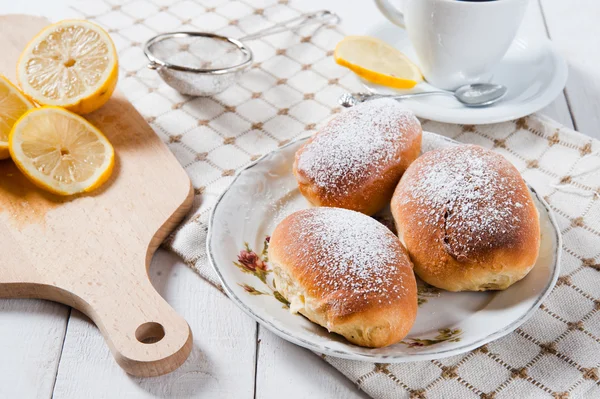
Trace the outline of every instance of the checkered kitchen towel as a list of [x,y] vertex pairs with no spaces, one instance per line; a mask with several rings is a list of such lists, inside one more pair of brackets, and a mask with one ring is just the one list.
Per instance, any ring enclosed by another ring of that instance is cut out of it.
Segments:
[[[77,14],[103,25],[111,34],[119,51],[121,68],[120,87],[173,152],[191,177],[196,195],[193,213],[166,245],[184,258],[187,264],[214,285],[218,284],[205,256],[205,241],[208,215],[218,195],[230,182],[236,170],[293,139],[314,130],[316,126],[339,111],[336,100],[342,92],[360,89],[357,79],[332,61],[332,49],[344,35],[335,27],[280,34],[249,43],[258,61],[238,84],[211,98],[194,98],[181,95],[160,81],[156,73],[145,68],[147,62],[142,52],[142,43],[157,33],[176,30],[212,31],[232,37],[239,37],[301,14],[299,0],[291,4],[286,0],[124,0],[86,0],[73,4]],[[562,274],[555,289],[532,319],[512,334],[469,353],[445,359],[407,364],[375,364],[324,357],[361,388],[375,398],[451,398],[600,397],[600,143],[540,117],[533,116],[512,122],[485,126],[450,125],[424,121],[424,129],[467,143],[475,143],[499,152],[516,165],[522,174],[548,202],[556,214],[564,239]]]

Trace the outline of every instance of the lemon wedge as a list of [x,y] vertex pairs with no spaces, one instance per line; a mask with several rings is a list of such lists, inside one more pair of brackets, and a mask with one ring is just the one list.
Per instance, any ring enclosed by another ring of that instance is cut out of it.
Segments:
[[30,109],[34,108],[34,104],[30,101],[4,76],[0,75],[0,159],[5,159],[10,157],[8,146],[8,138],[14,124],[22,115]]
[[25,176],[40,188],[59,195],[70,195],[83,192],[88,192],[100,186],[110,177],[114,164],[114,150],[105,136],[84,118],[59,107],[45,106],[27,111],[15,124],[9,136],[9,148],[12,159]]
[[65,20],[49,26],[44,29],[28,43],[21,55],[17,67],[17,78],[24,93],[39,104],[59,106],[80,114],[89,113],[101,107],[110,97],[115,89],[118,77],[118,68],[117,53],[110,37],[99,25],[83,20]]
[[382,40],[367,36],[348,36],[338,43],[334,52],[334,58],[337,63],[348,68],[361,77],[371,82],[389,87],[401,89],[410,89],[423,80],[422,74],[416,65],[409,60],[404,54]]

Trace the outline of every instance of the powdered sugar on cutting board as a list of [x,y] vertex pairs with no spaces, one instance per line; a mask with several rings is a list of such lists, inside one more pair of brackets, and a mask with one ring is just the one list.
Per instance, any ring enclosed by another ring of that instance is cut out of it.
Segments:
[[414,163],[403,179],[399,203],[405,205],[410,203],[417,204],[415,216],[419,225],[424,223],[431,228],[439,228],[443,230],[442,239],[447,250],[459,260],[465,260],[482,249],[489,248],[499,245],[509,245],[518,238],[520,228],[528,216],[526,209],[533,206],[531,198],[523,180],[514,167],[500,155],[477,146],[470,145],[453,147],[426,153]]
[[311,142],[307,143],[298,159],[297,168],[318,187],[336,192],[343,192],[351,185],[359,184],[374,175],[378,175],[393,162],[399,162],[398,155],[401,149],[410,142],[404,133],[410,126],[419,125],[419,121],[410,110],[403,108],[397,101],[389,99],[379,99],[362,103],[344,112],[321,129]]
[[407,272],[412,273],[408,257],[401,248],[399,241],[387,228],[368,216],[344,209],[323,207],[304,210],[295,214],[293,226],[290,226],[290,233],[296,235],[286,248],[287,253],[298,254],[297,263],[298,267],[310,269],[307,275],[316,289],[334,298],[339,295],[339,306],[350,312],[357,311],[369,301],[380,303],[390,303],[404,294],[403,275]]

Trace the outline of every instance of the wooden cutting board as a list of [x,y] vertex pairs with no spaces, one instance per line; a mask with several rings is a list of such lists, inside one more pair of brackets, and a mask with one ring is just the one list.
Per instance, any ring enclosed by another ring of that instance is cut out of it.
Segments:
[[[107,136],[115,148],[116,162],[112,178],[97,191],[74,198],[63,198],[42,192],[27,181],[10,160],[0,161],[0,297],[46,299],[66,304],[83,312],[94,321],[104,336],[118,364],[129,374],[146,377],[160,375],[178,368],[189,355],[192,345],[192,334],[186,321],[175,312],[155,290],[148,278],[147,269],[152,256],[160,243],[190,209],[193,198],[190,180],[176,159],[147,123],[118,90],[105,106],[85,117]],[[20,15],[0,16],[0,72],[14,82],[17,58],[27,42],[49,22],[43,18]]]

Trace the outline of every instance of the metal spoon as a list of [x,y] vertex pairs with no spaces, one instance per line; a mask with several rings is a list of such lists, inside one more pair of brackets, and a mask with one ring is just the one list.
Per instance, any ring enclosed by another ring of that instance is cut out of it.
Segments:
[[498,84],[484,83],[479,84],[471,84],[459,87],[456,91],[429,91],[397,95],[391,94],[361,93],[344,93],[338,100],[339,104],[345,107],[351,107],[365,101],[381,98],[389,98],[399,100],[432,95],[448,95],[453,96],[461,103],[469,107],[485,107],[493,104],[497,102],[505,96],[507,92],[507,87]]

